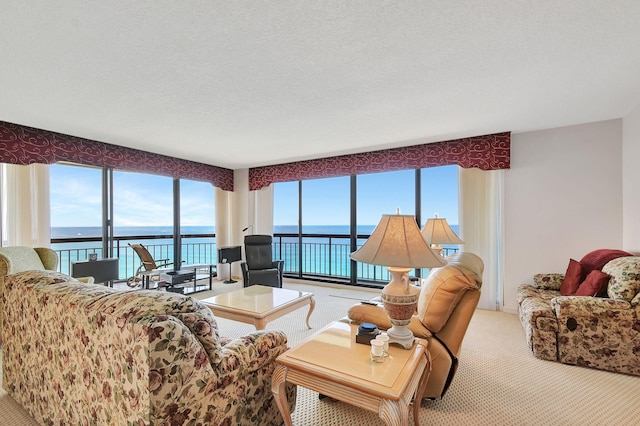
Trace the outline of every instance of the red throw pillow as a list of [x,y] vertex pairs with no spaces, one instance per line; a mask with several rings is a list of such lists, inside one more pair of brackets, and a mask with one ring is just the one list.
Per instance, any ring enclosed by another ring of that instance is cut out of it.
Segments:
[[610,277],[609,275],[601,271],[597,270],[594,270],[590,272],[574,294],[576,296],[597,296],[604,295],[607,289],[608,284]]
[[561,295],[566,296],[574,295],[583,280],[585,275],[581,263],[573,259],[570,259],[565,275],[563,282],[560,287],[560,291]]
[[610,261],[617,258],[625,256],[632,256],[632,254],[625,251],[613,249],[598,249],[586,254],[581,260],[580,262],[584,270],[585,276],[593,270],[600,270]]

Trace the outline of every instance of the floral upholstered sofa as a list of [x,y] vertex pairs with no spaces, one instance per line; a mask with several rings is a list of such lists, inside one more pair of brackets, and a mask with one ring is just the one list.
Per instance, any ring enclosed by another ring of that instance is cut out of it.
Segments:
[[[258,331],[235,340],[219,337],[215,318],[208,308],[196,299],[173,293],[143,290],[119,291],[104,286],[82,283],[56,271],[27,271],[7,276],[4,282],[4,341],[2,347],[3,388],[42,425],[279,425],[283,422],[271,391],[271,378],[275,358],[287,349],[287,341],[284,333],[273,331]],[[295,387],[287,390],[291,409],[295,404]]]
[[[524,328],[527,342],[537,358],[633,375],[640,375],[640,257],[614,250],[603,250],[589,253],[580,263],[572,259],[565,274],[538,274],[534,276],[533,284],[520,285],[517,293],[519,317]],[[600,265],[588,262],[597,258],[603,259]]]

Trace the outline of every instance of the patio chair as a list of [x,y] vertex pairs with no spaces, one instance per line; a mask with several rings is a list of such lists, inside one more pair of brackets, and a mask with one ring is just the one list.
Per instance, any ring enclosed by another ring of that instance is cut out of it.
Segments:
[[[140,259],[141,263],[132,277],[128,278],[127,283],[129,287],[137,287],[142,284],[143,281],[142,272],[153,271],[173,265],[173,262],[168,261],[171,259],[165,259],[155,260],[146,247],[142,244],[133,244],[129,243],[128,245],[133,249]],[[159,281],[160,275],[160,271],[157,274],[149,275],[149,280]]]

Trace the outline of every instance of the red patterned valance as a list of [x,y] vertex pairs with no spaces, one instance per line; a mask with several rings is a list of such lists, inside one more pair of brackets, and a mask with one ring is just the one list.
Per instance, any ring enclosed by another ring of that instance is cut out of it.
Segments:
[[432,143],[347,155],[253,168],[249,170],[249,182],[250,190],[256,190],[277,182],[356,175],[370,173],[422,168],[456,164],[464,168],[478,168],[484,170],[509,169],[510,165],[510,132],[472,137],[442,142]]
[[109,167],[121,170],[147,173],[208,182],[224,190],[233,191],[233,170],[171,157],[135,149],[100,142],[0,121],[0,162],[5,163],[24,165],[35,163],[51,164],[63,161],[99,167]]

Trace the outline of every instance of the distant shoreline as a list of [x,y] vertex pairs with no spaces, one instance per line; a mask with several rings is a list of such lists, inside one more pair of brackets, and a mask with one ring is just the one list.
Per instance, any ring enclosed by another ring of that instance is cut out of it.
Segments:
[[[66,238],[81,238],[102,237],[102,228],[98,226],[93,227],[51,227],[51,239]],[[114,230],[114,235],[119,236],[148,235],[173,235],[173,226],[126,226],[120,227],[116,226]],[[305,225],[303,228],[303,234],[328,234],[349,235],[350,231],[350,225]],[[215,234],[215,226],[182,226],[182,234]],[[274,225],[274,234],[289,234],[298,232],[298,225]],[[376,225],[360,225],[358,228],[358,234],[370,234],[374,229]],[[458,225],[451,225],[454,231],[458,232]]]

